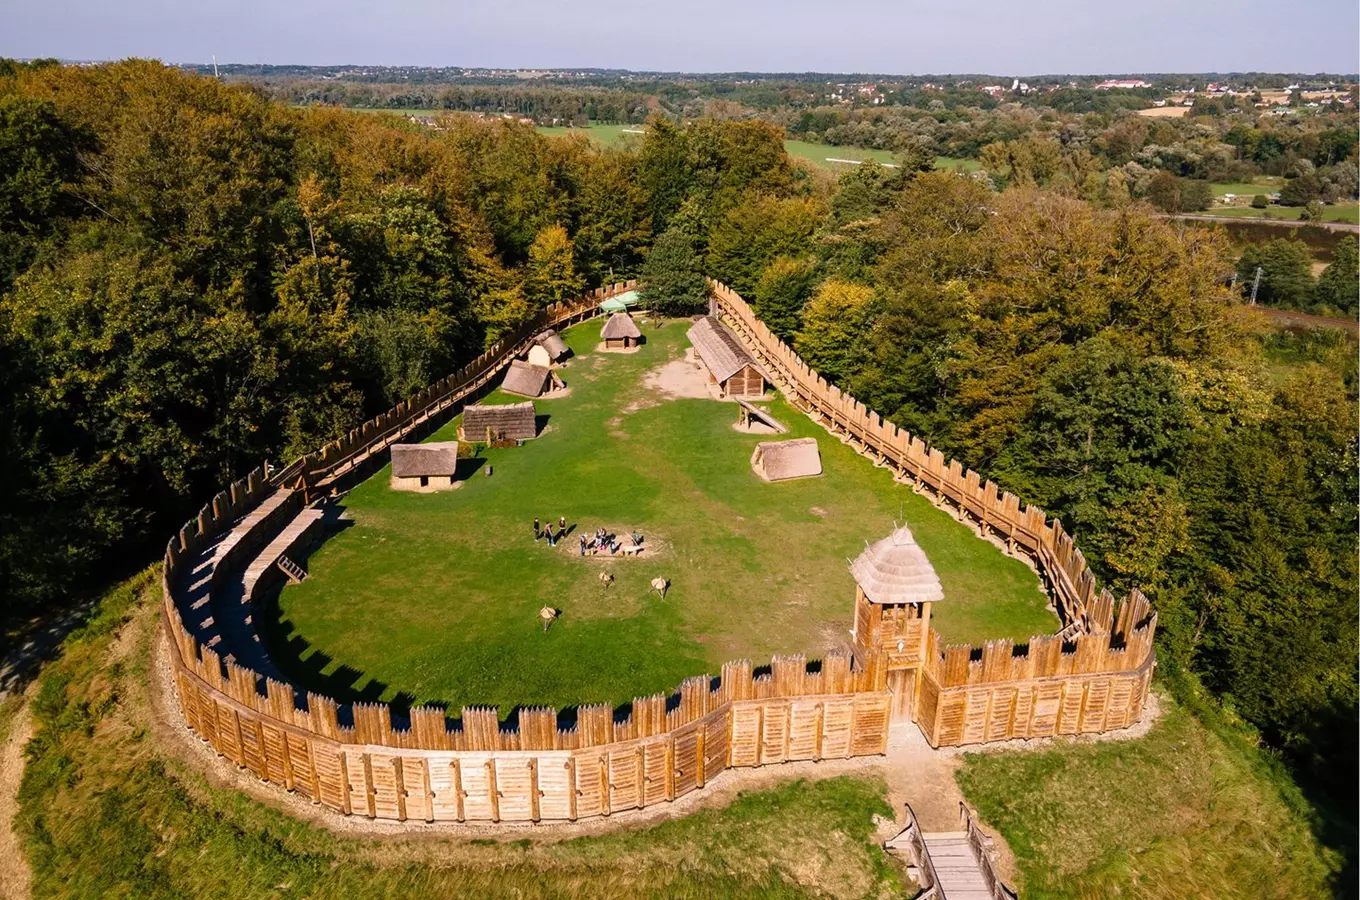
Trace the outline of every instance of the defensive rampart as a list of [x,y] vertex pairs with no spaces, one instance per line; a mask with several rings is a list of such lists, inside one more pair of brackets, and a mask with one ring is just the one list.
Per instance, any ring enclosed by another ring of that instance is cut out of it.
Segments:
[[[600,300],[634,286],[630,281],[543,311],[467,366],[350,433],[279,471],[256,470],[213,498],[167,545],[163,573],[164,623],[171,643],[175,685],[186,722],[220,754],[259,777],[344,813],[411,821],[569,821],[672,800],[698,788],[725,768],[882,753],[886,747],[892,702],[885,652],[833,653],[811,666],[801,657],[777,658],[763,671],[742,660],[724,665],[719,678],[690,678],[673,694],[639,698],[622,711],[601,704],[568,711],[520,708],[504,723],[495,708],[466,707],[455,720],[441,707],[395,710],[386,704],[346,703],[297,689],[275,671],[251,625],[251,597],[260,573],[248,571],[247,561],[265,548],[290,543],[288,529],[311,499],[353,483],[384,464],[390,445],[431,432],[489,384],[544,328],[570,325],[596,315]],[[1000,641],[983,648],[941,648],[933,630],[920,674],[920,699],[914,715],[934,745],[1104,729],[1136,721],[1150,674],[1155,617],[1140,596],[1118,605],[1106,592],[1097,593],[1083,559],[1057,523],[941,457],[820,379],[758,322],[735,293],[715,283],[715,299],[758,356],[804,405],[886,464],[892,464],[1035,558],[1053,587],[1067,632],[1018,649]]]

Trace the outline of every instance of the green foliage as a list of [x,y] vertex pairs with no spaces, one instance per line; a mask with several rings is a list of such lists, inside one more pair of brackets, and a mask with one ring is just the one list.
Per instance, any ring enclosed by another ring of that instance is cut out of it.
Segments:
[[1360,245],[1356,236],[1345,236],[1333,250],[1333,260],[1320,275],[1314,293],[1314,303],[1317,311],[1324,314],[1329,312],[1354,317],[1360,307]]
[[1269,206],[1269,198],[1263,194],[1256,194],[1252,196],[1251,207],[1257,209],[1267,209]]
[[1320,198],[1322,191],[1321,182],[1317,175],[1310,172],[1288,180],[1280,192],[1280,204],[1286,206],[1303,206],[1316,201]]
[[834,380],[849,380],[856,374],[862,364],[864,342],[872,313],[873,292],[871,288],[837,279],[828,279],[819,286],[804,308],[801,327],[795,336],[794,345],[804,361],[828,378]]
[[675,316],[699,313],[705,309],[710,292],[708,279],[703,270],[691,236],[680,228],[672,228],[659,236],[645,260],[640,273],[640,297],[645,304],[659,315]]
[[559,225],[553,225],[541,230],[530,247],[525,272],[524,290],[527,300],[532,304],[540,307],[568,301],[580,297],[584,287],[584,281],[576,274],[574,262],[574,247],[565,228]]
[[1208,209],[1212,202],[1212,191],[1208,183],[1202,180],[1183,178],[1166,171],[1160,171],[1150,179],[1146,192],[1146,198],[1156,207],[1166,212],[1172,213],[1195,212]]
[[752,307],[761,320],[777,335],[790,343],[800,327],[803,307],[812,293],[817,272],[816,259],[781,256],[774,259],[763,270],[751,296]]
[[1311,266],[1312,255],[1307,245],[1301,240],[1277,238],[1261,244],[1250,245],[1244,250],[1237,264],[1238,286],[1248,298],[1256,278],[1257,268],[1261,269],[1260,282],[1255,301],[1262,305],[1290,309],[1307,310],[1311,304],[1314,288]]
[[766,196],[748,197],[730,209],[710,231],[706,264],[711,275],[743,294],[753,294],[765,268],[779,257],[798,257],[807,253],[811,245],[811,236],[821,222],[822,210],[813,201],[799,198],[781,200]]

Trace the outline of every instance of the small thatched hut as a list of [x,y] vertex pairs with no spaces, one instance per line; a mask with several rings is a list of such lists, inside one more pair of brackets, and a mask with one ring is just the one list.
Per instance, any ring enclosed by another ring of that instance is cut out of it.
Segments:
[[415,444],[396,444],[391,447],[391,487],[395,490],[430,492],[450,489],[457,486],[456,474],[458,441]]
[[637,347],[643,340],[642,333],[636,324],[626,312],[620,312],[612,315],[606,322],[601,331],[601,337],[606,349],[624,349]]
[[751,457],[751,467],[764,480],[773,481],[820,476],[823,470],[817,443],[814,437],[774,442],[762,442],[757,445]]
[[764,394],[767,380],[763,372],[740,341],[716,317],[707,316],[698,320],[689,330],[687,335],[700,359],[708,371],[710,382],[716,384],[724,397],[757,397]]
[[536,437],[536,410],[532,402],[500,405],[470,405],[463,410],[463,420],[458,429],[459,440],[491,443],[528,440]]
[[556,331],[550,329],[539,336],[536,345],[543,348],[552,362],[556,362],[566,357],[570,351],[566,343]]
[[541,366],[537,366],[521,360],[512,360],[500,386],[507,392],[529,397],[539,397],[553,385],[552,370]]

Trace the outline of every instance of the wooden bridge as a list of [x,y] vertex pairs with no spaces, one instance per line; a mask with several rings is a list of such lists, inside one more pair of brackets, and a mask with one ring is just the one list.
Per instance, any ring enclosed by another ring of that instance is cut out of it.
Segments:
[[961,803],[960,810],[963,829],[959,831],[926,833],[922,831],[910,806],[906,807],[907,824],[903,831],[884,845],[886,850],[906,856],[912,867],[911,873],[923,890],[916,900],[1016,900],[1016,894],[1006,887],[996,874],[990,852],[991,839],[981,831],[966,805]]

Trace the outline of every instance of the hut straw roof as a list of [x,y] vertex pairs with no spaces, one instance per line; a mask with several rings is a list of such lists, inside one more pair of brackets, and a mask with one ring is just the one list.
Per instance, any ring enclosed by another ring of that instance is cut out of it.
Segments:
[[757,445],[750,460],[753,467],[760,461],[764,479],[771,481],[822,475],[822,465],[816,439],[811,437],[775,442],[762,442]]
[[566,344],[556,331],[550,330],[540,336],[537,340],[538,345],[542,346],[548,353],[550,358],[554,360],[558,360],[568,352],[568,348]]
[[725,382],[747,365],[760,369],[741,342],[715,316],[705,316],[697,321],[687,332],[687,336],[703,362],[718,382]]
[[536,411],[532,402],[526,401],[520,403],[496,405],[468,405],[463,412],[462,436],[464,440],[475,441],[485,440],[489,427],[493,434],[508,440],[526,440],[536,437]]
[[851,573],[870,601],[880,604],[917,603],[943,600],[942,587],[933,567],[907,526],[897,527],[890,535],[867,547],[850,565]]
[[510,364],[501,386],[505,391],[531,397],[541,396],[551,379],[551,373],[549,369],[519,360],[513,360]]
[[627,338],[635,339],[641,337],[641,331],[629,315],[624,312],[613,313],[601,330],[601,340],[619,340]]
[[394,444],[391,448],[392,475],[401,478],[454,476],[457,466],[458,441],[447,441],[418,444]]

